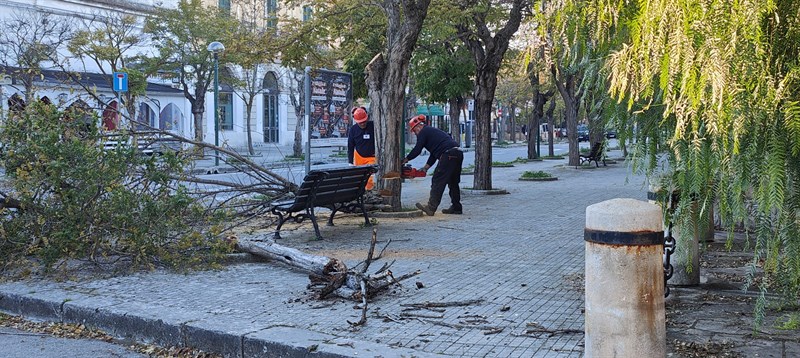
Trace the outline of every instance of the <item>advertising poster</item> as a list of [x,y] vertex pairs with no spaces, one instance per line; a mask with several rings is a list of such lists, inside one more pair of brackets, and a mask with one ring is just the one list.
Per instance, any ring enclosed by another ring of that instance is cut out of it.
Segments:
[[351,124],[352,86],[351,74],[342,72],[318,69],[311,72],[311,114],[310,118],[311,128],[311,145],[316,147],[333,146],[347,146],[347,134]]

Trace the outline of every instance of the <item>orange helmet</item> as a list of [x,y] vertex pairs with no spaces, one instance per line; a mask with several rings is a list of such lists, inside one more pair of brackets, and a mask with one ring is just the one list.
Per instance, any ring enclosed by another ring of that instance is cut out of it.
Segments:
[[424,123],[425,123],[426,116],[421,114],[411,118],[408,123],[409,127],[409,129],[412,129],[418,125]]
[[353,117],[355,122],[358,123],[362,123],[366,121],[367,121],[368,117],[366,111],[362,108],[358,108],[354,110]]

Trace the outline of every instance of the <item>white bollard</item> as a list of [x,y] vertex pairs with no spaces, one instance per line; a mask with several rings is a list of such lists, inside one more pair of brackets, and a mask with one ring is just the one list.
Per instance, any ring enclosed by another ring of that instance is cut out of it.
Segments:
[[664,273],[662,261],[664,234],[661,207],[634,199],[614,199],[586,207],[585,247],[585,357],[666,357],[666,335],[664,297]]

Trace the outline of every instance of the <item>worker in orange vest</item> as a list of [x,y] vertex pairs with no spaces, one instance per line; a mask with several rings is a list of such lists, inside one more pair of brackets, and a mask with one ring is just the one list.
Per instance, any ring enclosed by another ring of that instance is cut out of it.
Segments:
[[[360,165],[376,164],[375,151],[374,121],[368,121],[368,116],[365,107],[358,107],[353,110],[353,119],[356,124],[350,127],[348,134],[348,160],[350,164]],[[366,190],[372,190],[374,186],[374,181],[371,175],[366,185]]]

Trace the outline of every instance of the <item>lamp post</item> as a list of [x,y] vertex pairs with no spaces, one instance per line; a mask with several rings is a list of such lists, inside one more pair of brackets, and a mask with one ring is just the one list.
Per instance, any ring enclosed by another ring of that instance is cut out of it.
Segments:
[[[218,60],[219,54],[226,49],[222,43],[216,41],[208,44],[207,50],[213,54],[214,62],[214,126],[215,136],[214,143],[215,147],[219,147],[219,96]],[[219,166],[219,153],[215,149],[215,166]]]

